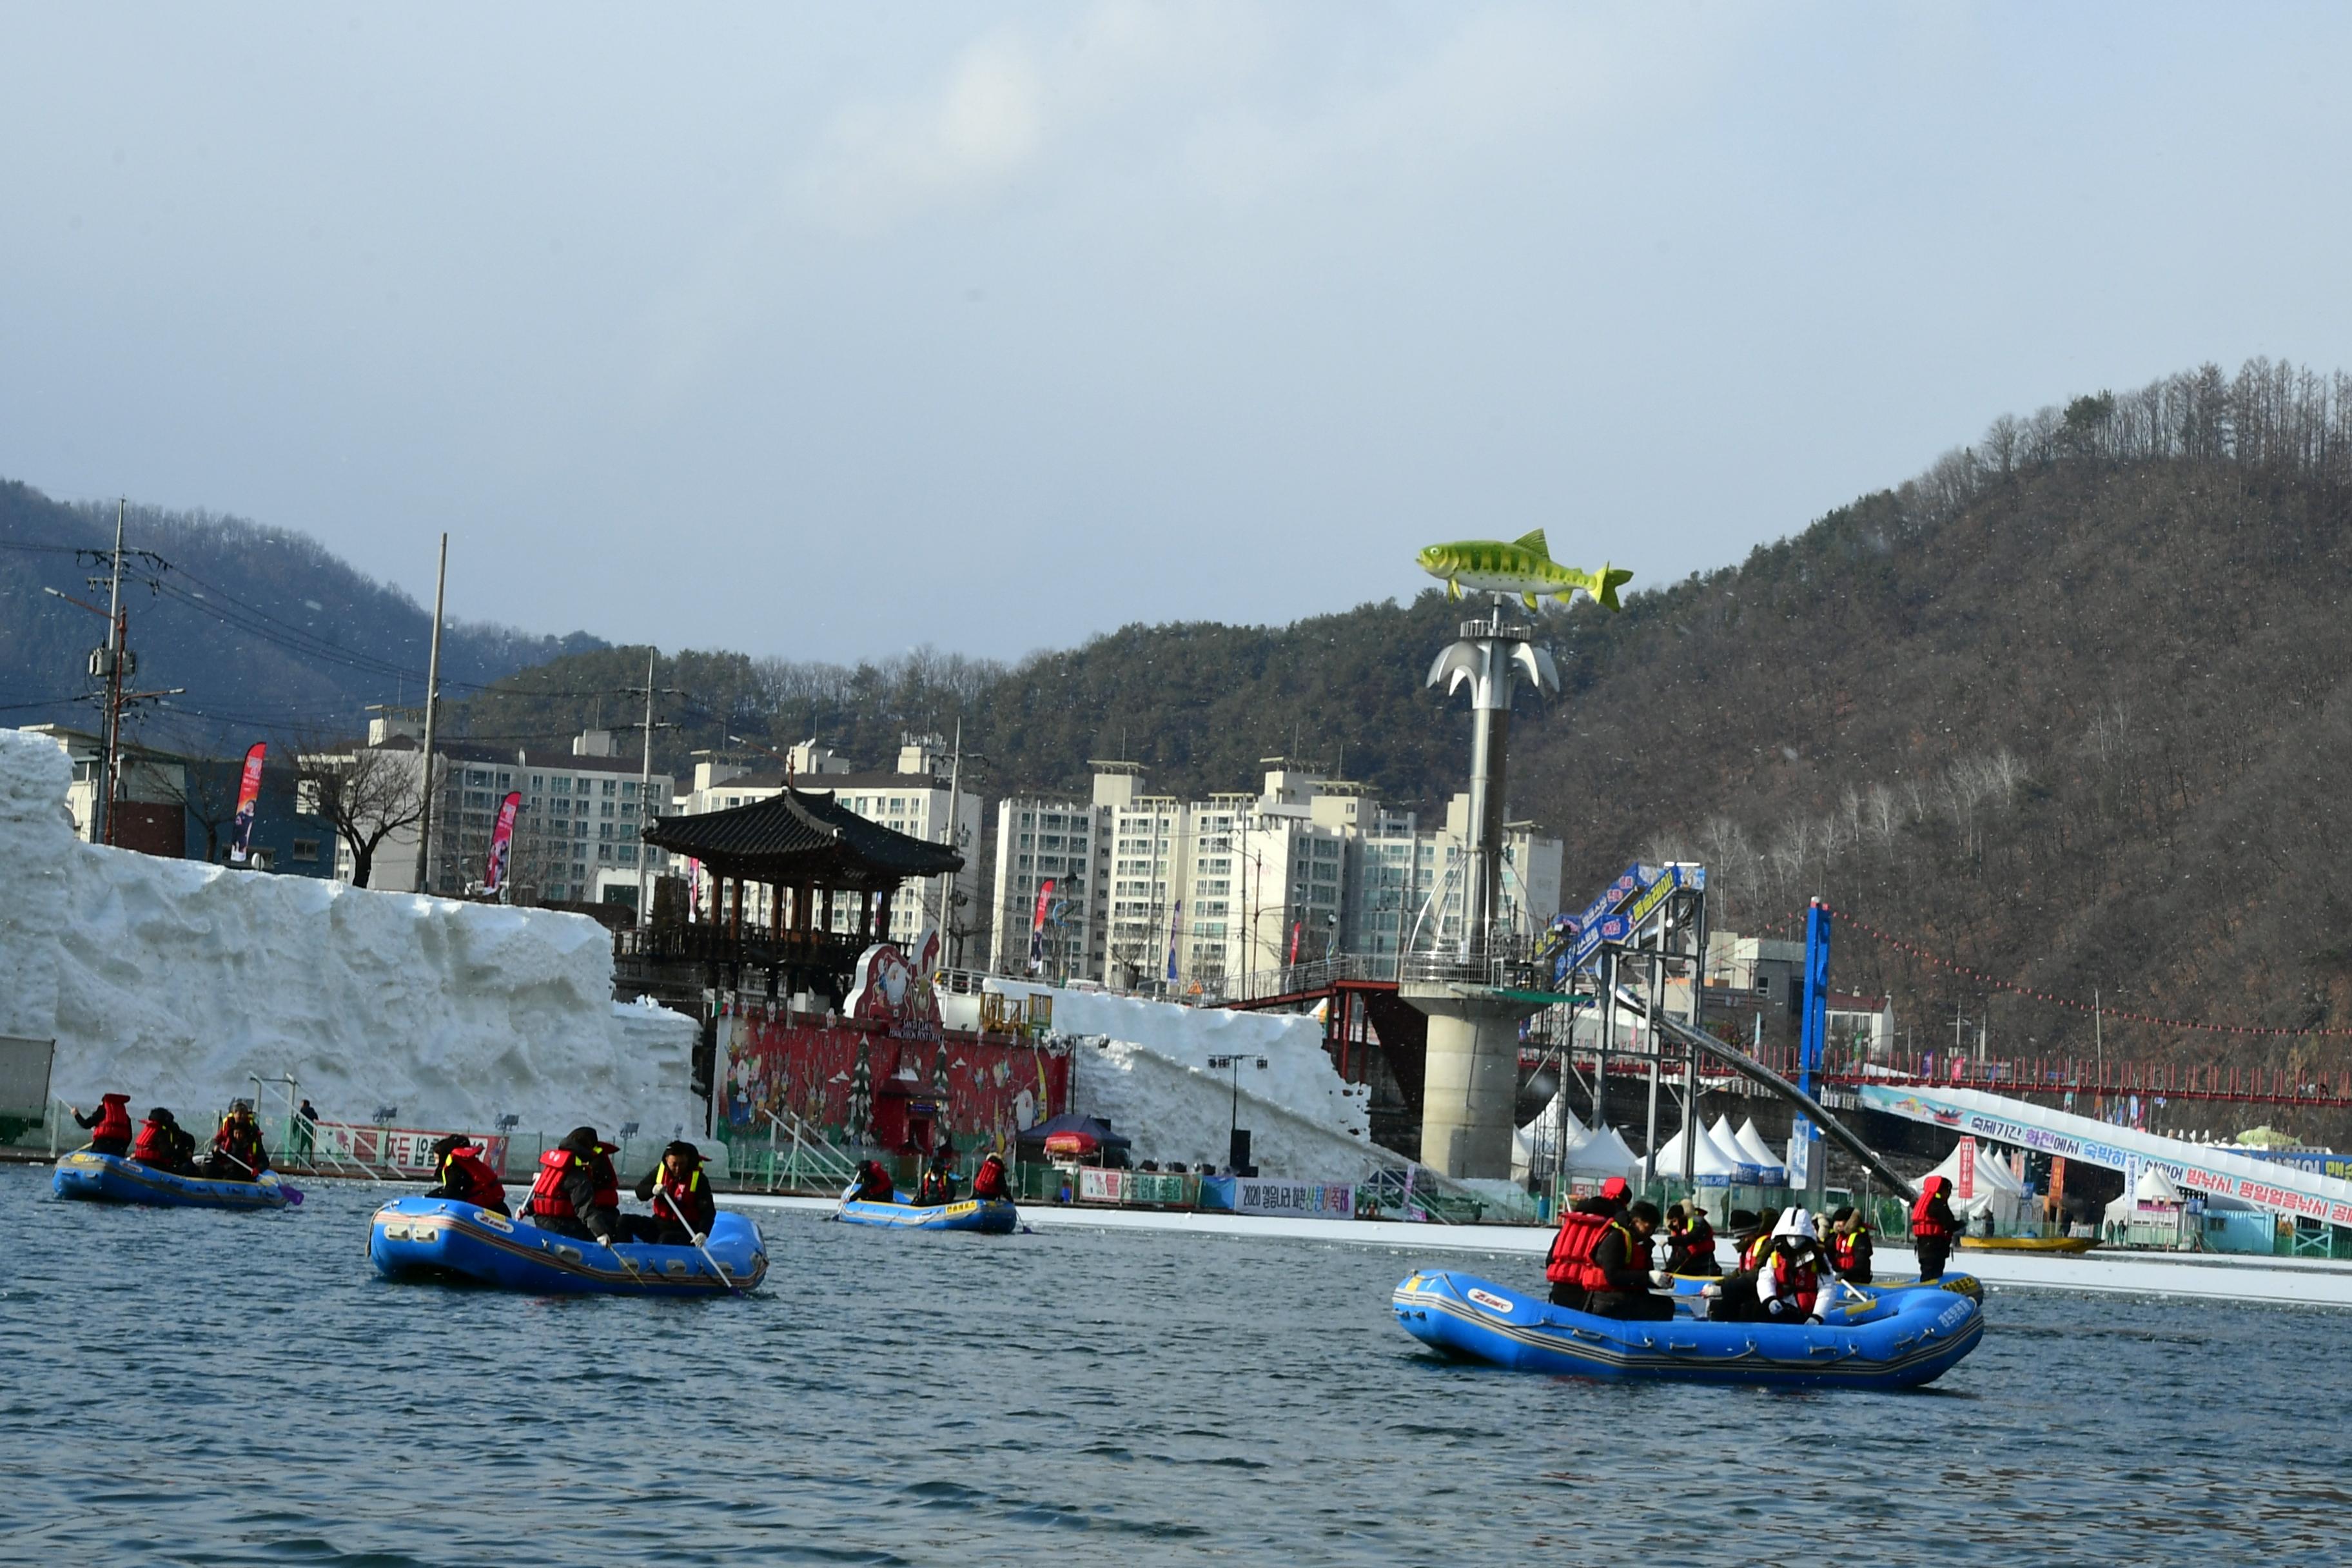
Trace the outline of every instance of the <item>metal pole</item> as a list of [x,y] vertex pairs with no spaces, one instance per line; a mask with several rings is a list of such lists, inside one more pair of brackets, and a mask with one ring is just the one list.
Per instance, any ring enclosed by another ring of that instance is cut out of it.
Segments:
[[1612,1044],[1618,973],[1618,956],[1614,951],[1604,950],[1605,984],[1602,999],[1601,1040],[1592,1098],[1593,1123],[1596,1128],[1608,1126],[1607,1100],[1609,1058]]
[[110,845],[114,839],[115,816],[111,805],[120,783],[119,753],[121,725],[123,623],[120,594],[127,498],[119,498],[117,528],[111,560],[108,619],[107,694],[98,789],[93,804],[92,842]]
[[[1694,895],[1696,905],[1692,927],[1695,952],[1691,979],[1690,1025],[1696,1030],[1703,1030],[1705,970],[1706,948],[1706,895],[1702,889]],[[1695,1139],[1690,1131],[1699,1120],[1699,1089],[1696,1053],[1685,1045],[1685,1111],[1682,1179],[1687,1190],[1695,1185]]]
[[423,799],[415,873],[415,890],[421,894],[429,891],[430,853],[436,789],[434,774],[434,753],[436,730],[439,664],[444,615],[447,536],[446,530],[441,535],[425,696],[422,763]]
[[[1655,1021],[1663,993],[1662,974],[1664,932],[1660,929],[1658,948],[1650,955],[1647,1002],[1643,1022],[1644,1043],[1649,1054],[1643,1179],[1645,1187],[1654,1183],[1656,1176],[1656,1152],[1659,1121],[1661,1075],[1660,1057],[1661,1038]],[[1685,1141],[1686,1150],[1692,1141],[1686,1134]]]
[[[954,728],[954,747],[950,759],[950,795],[946,820],[945,843],[951,851],[956,848],[960,796],[961,720],[959,716]],[[951,870],[942,876],[938,927],[942,943],[941,959],[961,965],[960,942],[951,955],[946,945],[950,932],[957,873]],[[1092,873],[1091,856],[1087,870]]]
[[649,646],[638,810],[638,837],[637,841],[638,879],[637,923],[641,930],[650,927],[650,847],[644,837],[649,814],[651,737],[654,731],[653,714],[656,647]]

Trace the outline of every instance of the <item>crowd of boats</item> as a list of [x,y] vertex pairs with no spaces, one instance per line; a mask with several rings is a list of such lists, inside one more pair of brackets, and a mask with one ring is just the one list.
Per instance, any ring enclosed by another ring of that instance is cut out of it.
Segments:
[[[1925,1247],[1928,1277],[1881,1284],[1869,1279],[1867,1240],[1847,1215],[1824,1242],[1811,1215],[1734,1215],[1735,1268],[1725,1274],[1703,1211],[1681,1211],[1665,1236],[1651,1205],[1629,1203],[1621,1181],[1564,1215],[1547,1262],[1548,1297],[1456,1270],[1414,1271],[1393,1289],[1391,1306],[1399,1327],[1447,1357],[1556,1375],[1885,1388],[1914,1387],[1937,1378],[1974,1348],[1984,1331],[1981,1290],[1970,1276],[1940,1277],[1941,1254]],[[731,1295],[759,1289],[770,1267],[765,1237],[749,1215],[718,1207],[695,1144],[674,1141],[631,1190],[647,1212],[625,1212],[614,1146],[583,1126],[544,1152],[519,1214],[482,1149],[454,1136],[437,1142],[433,1186],[384,1203],[370,1218],[369,1258],[387,1279],[462,1281],[546,1294]],[[193,1141],[160,1107],[132,1133],[123,1097],[111,1095],[90,1118],[91,1142],[58,1159],[51,1183],[58,1197],[172,1207],[286,1208],[302,1195],[273,1172],[247,1103],[232,1108],[205,1163],[194,1160]],[[866,1161],[840,1197],[834,1218],[880,1228],[1008,1235],[1022,1229],[1003,1157],[985,1154],[966,1189],[953,1156],[943,1151],[908,1194],[878,1162]]]

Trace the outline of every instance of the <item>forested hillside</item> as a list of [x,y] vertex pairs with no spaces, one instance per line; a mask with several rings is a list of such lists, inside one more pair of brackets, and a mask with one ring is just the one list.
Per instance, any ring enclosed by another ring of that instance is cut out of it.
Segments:
[[[1715,870],[1718,921],[1742,930],[1784,927],[1812,893],[1952,963],[2116,1010],[2286,1027],[2351,1026],[2352,686],[2352,391],[2287,367],[2253,363],[2233,379],[2210,369],[1996,425],[1917,480],[1859,500],[1730,569],[1631,595],[1619,617],[1584,607],[1549,619],[1572,689],[1563,702],[1521,704],[1511,805],[1567,838],[1570,889],[1596,888],[1635,854],[1695,856]],[[987,792],[1083,787],[1087,757],[1126,754],[1174,793],[1246,787],[1261,755],[1296,751],[1424,808],[1461,785],[1467,721],[1420,681],[1465,611],[1433,593],[1277,628],[1139,626],[1007,668],[928,655],[855,669],[701,655],[663,661],[663,682],[690,693],[667,751],[719,745],[729,731],[779,745],[814,734],[866,763],[886,763],[902,728],[947,730],[961,715]],[[1837,956],[1842,987],[1895,993],[1915,1022],[1987,1018],[1995,1049],[2088,1050],[2089,1017],[1952,975],[1848,930]],[[2150,1029],[2108,1018],[2115,1049],[2342,1058],[2332,1044]],[[576,690],[642,681],[619,650],[561,663],[508,684]],[[516,697],[480,701],[474,722],[490,730],[561,730],[583,705]]]
[[[302,534],[219,516],[131,508],[125,544],[135,551],[124,581],[138,689],[187,688],[184,695],[133,710],[130,732],[173,750],[238,751],[257,734],[349,731],[366,704],[420,701],[432,615],[403,593],[364,577]],[[0,482],[0,721],[16,726],[47,720],[95,728],[87,657],[106,637],[106,620],[44,589],[103,606],[106,595],[86,581],[102,572],[94,553],[113,544],[114,507],[63,505],[20,483]],[[530,637],[503,626],[453,624],[444,636],[444,690],[459,690],[600,642],[581,633],[566,637]]]

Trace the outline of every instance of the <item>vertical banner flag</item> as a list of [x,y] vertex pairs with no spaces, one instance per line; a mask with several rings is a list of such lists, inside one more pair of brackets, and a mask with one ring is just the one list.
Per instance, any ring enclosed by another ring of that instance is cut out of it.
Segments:
[[1958,1178],[1956,1185],[1956,1195],[1963,1202],[1972,1199],[1975,1194],[1978,1150],[1974,1139],[1963,1138],[1958,1144]]
[[256,815],[267,742],[256,742],[249,748],[245,760],[236,810],[232,842],[229,852],[230,864],[242,865],[248,861],[250,835]]
[[2128,1214],[2137,1215],[2141,1169],[2141,1156],[2137,1153],[2126,1153],[2125,1164],[2125,1185],[2123,1196]]
[[499,893],[505,880],[515,820],[521,798],[519,791],[505,795],[496,820],[489,845],[484,879],[487,889],[493,894]]
[[2051,1161],[2049,1203],[2063,1222],[2064,1215],[2063,1202],[2066,1169],[2066,1159],[2063,1156],[2053,1156]]
[[1175,901],[1171,913],[1165,979],[1172,984],[1178,979],[1178,940],[1183,901],[1180,899]]
[[1303,928],[1303,921],[1295,921],[1289,946],[1287,963],[1293,967],[1297,963],[1300,940]]
[[1033,974],[1042,970],[1044,962],[1043,931],[1050,901],[1056,879],[1048,878],[1040,885],[1034,912],[1029,957],[1029,970]]

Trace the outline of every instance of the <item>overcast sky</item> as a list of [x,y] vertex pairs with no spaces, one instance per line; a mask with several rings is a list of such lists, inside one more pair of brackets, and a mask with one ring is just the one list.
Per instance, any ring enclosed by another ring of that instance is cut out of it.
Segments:
[[916,645],[1009,656],[1141,619],[1284,620],[1419,590],[1421,543],[1546,530],[1561,561],[1632,567],[1641,586],[1727,562],[1976,437],[1992,416],[2252,353],[2352,367],[2350,7],[1321,5],[13,5],[0,9],[0,472],[57,495],[208,508],[301,531],[429,602],[435,534],[451,531],[452,614],[638,641],[840,660]]

